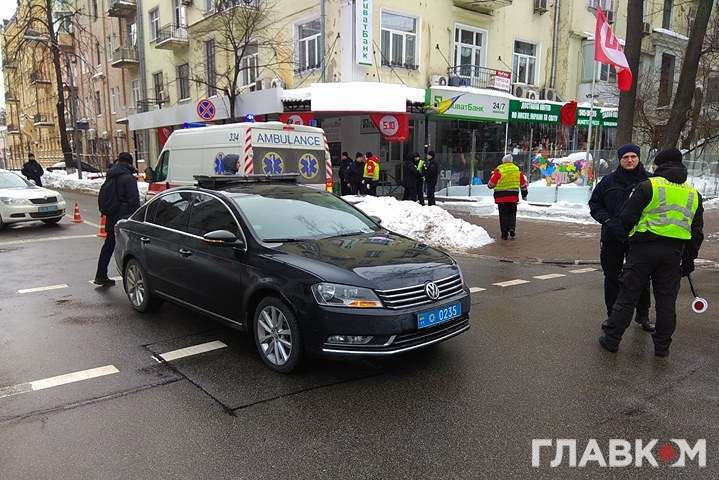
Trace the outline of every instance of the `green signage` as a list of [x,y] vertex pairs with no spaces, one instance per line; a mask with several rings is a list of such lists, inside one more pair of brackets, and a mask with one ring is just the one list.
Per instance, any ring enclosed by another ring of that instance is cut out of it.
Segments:
[[440,117],[471,120],[507,122],[509,100],[506,96],[481,94],[459,89],[432,87],[426,91],[425,99],[427,112],[432,115]]
[[606,128],[614,128],[618,127],[618,110],[606,110],[602,112],[602,125]]
[[526,122],[535,123],[558,124],[560,120],[560,113],[561,105],[549,103],[529,101],[510,100],[509,109],[509,122]]
[[581,126],[588,127],[590,115],[592,118],[592,126],[595,127],[602,125],[602,111],[598,108],[591,109],[589,108],[583,108],[581,107],[577,109],[577,118],[576,125]]

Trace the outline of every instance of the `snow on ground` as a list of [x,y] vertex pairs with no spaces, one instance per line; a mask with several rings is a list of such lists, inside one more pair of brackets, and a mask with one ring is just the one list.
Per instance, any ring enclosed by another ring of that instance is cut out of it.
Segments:
[[[517,217],[547,221],[576,223],[583,224],[592,224],[596,223],[590,214],[588,205],[566,202],[560,202],[552,204],[539,204],[520,201],[518,208]],[[461,202],[451,201],[441,202],[442,206],[454,211],[481,216],[498,216],[498,211],[493,198],[489,197],[471,197],[472,201]]]
[[719,197],[703,202],[703,207],[706,209],[718,209],[719,207]]
[[436,206],[422,206],[415,202],[398,200],[393,197],[371,197],[347,196],[343,198],[353,204],[368,215],[376,216],[382,219],[382,225],[392,231],[426,243],[431,246],[458,252],[473,250],[493,242],[486,230],[463,220],[456,218],[443,208]]
[[[68,174],[64,171],[54,171],[52,172],[46,171],[42,178],[43,186],[50,188],[91,193],[98,193],[105,179],[104,173],[97,173],[83,172],[83,178],[78,180],[77,173]],[[138,182],[138,187],[141,198],[147,192],[148,184],[145,182]]]

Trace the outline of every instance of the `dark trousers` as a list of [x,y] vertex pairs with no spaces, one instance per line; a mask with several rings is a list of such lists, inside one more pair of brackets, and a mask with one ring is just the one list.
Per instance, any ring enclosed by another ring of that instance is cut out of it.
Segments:
[[421,205],[425,205],[424,198],[424,181],[420,178],[417,182],[416,186],[417,194],[417,199]]
[[342,196],[348,195],[352,194],[352,189],[349,183],[346,179],[344,180],[340,179],[340,191]]
[[516,229],[516,224],[517,204],[512,202],[498,203],[500,227],[502,237],[507,237],[508,233]]
[[427,201],[428,205],[434,205],[436,204],[435,199],[435,192],[436,184],[432,184],[428,183],[426,185],[426,189]]
[[108,267],[112,257],[115,247],[115,243],[114,227],[118,219],[116,218],[107,218],[106,223],[106,229],[107,235],[101,249],[98,261],[97,269],[95,279],[108,279]]
[[605,333],[608,342],[616,346],[620,343],[623,333],[631,322],[632,316],[643,290],[651,279],[655,302],[656,316],[656,330],[652,336],[656,350],[665,350],[669,348],[676,325],[676,300],[680,285],[682,252],[680,247],[659,241],[631,244],[621,277],[621,289],[612,310]]
[[361,190],[361,180],[359,181],[354,181],[350,183],[351,193],[353,195],[358,195],[362,193]]
[[[629,247],[629,243],[611,242],[601,242],[600,260],[604,276],[604,295],[607,312],[607,316],[611,315],[613,306],[618,296],[620,289],[620,278],[624,265],[624,261],[627,255]],[[645,317],[648,316],[651,301],[649,284],[648,283],[641,293],[636,307],[637,315]]]
[[416,186],[413,182],[412,184],[408,184],[404,186],[404,191],[402,200],[415,201],[417,201],[417,197]]

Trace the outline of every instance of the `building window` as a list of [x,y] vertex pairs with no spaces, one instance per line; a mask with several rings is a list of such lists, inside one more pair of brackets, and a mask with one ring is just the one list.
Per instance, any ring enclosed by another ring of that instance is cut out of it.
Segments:
[[107,58],[111,60],[114,50],[114,42],[113,35],[108,35],[107,40]]
[[673,0],[664,0],[663,14],[662,21],[662,28],[667,29],[671,29],[672,12],[673,6]]
[[119,109],[119,98],[120,94],[119,89],[118,87],[113,87],[110,89],[111,101],[111,113],[117,113]]
[[240,72],[240,84],[244,86],[249,86],[254,85],[258,77],[259,71],[259,66],[258,57],[259,53],[258,48],[258,44],[253,42],[246,45],[244,53],[241,59]]
[[536,44],[522,41],[515,41],[514,43],[512,79],[514,83],[519,83],[533,85],[536,83],[537,58],[537,48]]
[[184,27],[187,25],[185,5],[183,4],[183,0],[173,0],[174,20],[174,25],[177,27]]
[[582,68],[581,83],[590,83],[592,80],[592,72],[596,72],[596,80],[612,83],[616,83],[616,72],[614,68],[609,65],[600,63],[595,65],[594,54],[594,42],[585,42],[582,48]]
[[417,28],[418,20],[416,17],[412,17],[385,12],[381,13],[381,46],[382,64],[413,69],[417,69]]
[[205,49],[206,81],[208,86],[207,93],[208,96],[213,96],[217,94],[216,85],[215,51],[215,44],[214,39],[205,40]]
[[613,12],[614,10],[613,0],[588,0],[588,8],[593,9],[601,8],[605,12]]
[[178,89],[179,99],[182,100],[189,99],[191,95],[190,92],[190,73],[189,64],[183,64],[177,67],[177,75]]
[[675,56],[668,53],[663,53],[662,56],[660,76],[660,81],[657,106],[667,106],[670,104],[673,92],[674,75],[675,67]]
[[135,47],[137,46],[137,27],[136,23],[132,23],[128,25],[129,33],[128,37],[130,41],[130,46]]
[[134,79],[136,80],[132,80],[131,84],[132,100],[132,107],[136,109],[138,104],[140,101],[140,80],[138,79]]
[[459,74],[462,76],[478,76],[479,69],[473,67],[479,67],[484,65],[485,61],[485,44],[486,32],[481,30],[471,28],[462,26],[455,28],[455,66],[459,67]]
[[149,18],[150,40],[153,41],[157,40],[159,29],[159,11],[156,7],[155,9],[149,11]]
[[153,80],[155,100],[158,103],[163,103],[168,99],[163,98],[164,96],[163,76],[163,72],[158,72],[153,74]]
[[296,57],[297,55],[297,71],[303,71],[319,67],[319,50],[320,32],[321,28],[319,18],[297,26],[297,35],[298,39]]
[[95,105],[96,115],[99,116],[102,114],[101,94],[100,91],[95,91]]
[[95,48],[96,46],[96,57],[97,63],[96,61],[97,66],[101,66],[101,49],[99,41],[96,41]]

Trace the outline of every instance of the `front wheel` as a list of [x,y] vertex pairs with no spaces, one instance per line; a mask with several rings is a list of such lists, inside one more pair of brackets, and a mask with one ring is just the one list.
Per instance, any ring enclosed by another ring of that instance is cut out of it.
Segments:
[[298,324],[294,315],[289,307],[281,300],[275,297],[266,297],[258,306],[255,312],[253,323],[253,329],[256,347],[262,360],[271,370],[281,373],[290,373],[299,365],[302,358],[303,348]]
[[131,259],[126,263],[123,279],[124,288],[130,302],[135,310],[142,313],[155,310],[161,304],[161,300],[154,296],[148,287],[146,273],[143,267],[137,260]]

